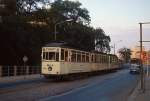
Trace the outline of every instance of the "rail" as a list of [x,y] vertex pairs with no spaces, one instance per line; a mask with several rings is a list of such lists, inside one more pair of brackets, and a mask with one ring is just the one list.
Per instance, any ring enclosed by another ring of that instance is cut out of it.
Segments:
[[19,76],[30,75],[37,74],[41,74],[41,66],[0,66],[0,79],[2,77],[6,77]]

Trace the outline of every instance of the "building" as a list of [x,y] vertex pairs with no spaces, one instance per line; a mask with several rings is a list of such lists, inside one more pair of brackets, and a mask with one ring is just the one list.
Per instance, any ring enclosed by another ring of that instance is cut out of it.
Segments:
[[[150,50],[148,51],[146,50],[144,46],[143,45],[142,50],[143,50],[142,55],[143,64],[147,64],[147,62],[150,66]],[[140,59],[140,46],[136,46],[136,47],[131,48],[131,59],[134,58]]]
[[[140,46],[136,46],[136,47],[131,48],[131,58],[136,58],[140,59]],[[145,51],[144,45],[142,48],[143,51]]]

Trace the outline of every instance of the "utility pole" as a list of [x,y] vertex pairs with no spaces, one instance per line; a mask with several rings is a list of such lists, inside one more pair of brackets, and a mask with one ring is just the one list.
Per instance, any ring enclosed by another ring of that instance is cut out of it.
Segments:
[[141,69],[140,67],[140,80],[141,86],[141,90],[144,94],[145,90],[145,75],[143,65],[142,59],[142,55],[143,49],[142,50],[143,46],[142,47],[143,43],[141,42],[150,42],[150,41],[143,41],[142,36],[143,32],[142,34],[142,25],[145,24],[150,24],[150,22],[145,22],[143,23],[139,23],[140,25],[140,61],[141,59],[140,65]]
[[138,23],[140,24],[140,61],[141,59],[140,66],[140,73],[141,83],[140,81],[141,85],[141,91],[144,92],[145,92],[145,86],[144,82],[144,80],[145,82],[144,77],[145,79],[143,69],[142,56],[142,50],[143,52],[142,45],[142,23]]

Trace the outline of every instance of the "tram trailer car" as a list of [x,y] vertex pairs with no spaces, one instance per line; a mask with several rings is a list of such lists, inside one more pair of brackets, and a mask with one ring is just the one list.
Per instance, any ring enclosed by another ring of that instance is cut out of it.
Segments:
[[72,48],[66,47],[64,43],[53,43],[49,44],[45,45],[47,46],[42,47],[42,73],[46,78],[51,77],[60,77],[72,75],[77,75],[81,74],[90,73],[109,70],[119,69],[118,63],[118,59],[116,55],[108,54],[101,53],[89,52],[78,50]]

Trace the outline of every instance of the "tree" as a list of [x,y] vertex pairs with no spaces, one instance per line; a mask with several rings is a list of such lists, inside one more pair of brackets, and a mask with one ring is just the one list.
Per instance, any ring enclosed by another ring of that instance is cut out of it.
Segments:
[[0,0],[0,15],[5,16],[14,15],[16,11],[16,0]]
[[109,44],[111,40],[109,36],[107,36],[103,30],[104,29],[99,28],[95,29],[94,33],[95,31],[95,47],[97,51],[102,52],[107,52],[105,53],[110,52],[110,48]]
[[119,54],[120,56],[126,63],[129,62],[131,54],[131,50],[127,48],[124,47],[124,48],[119,49]]
[[53,3],[52,4],[50,10],[50,11],[52,14],[56,14],[55,17],[55,23],[60,22],[61,20],[65,21],[63,20],[69,19],[73,19],[75,23],[76,22],[83,24],[89,24],[90,22],[90,18],[88,10],[85,8],[81,8],[81,4],[82,5],[80,2],[76,1],[72,1],[64,0],[66,1],[61,0],[57,0]]
[[17,0],[17,6],[16,4],[18,13],[22,13],[20,14],[24,13],[28,14],[32,12],[32,11],[36,11],[37,10],[42,8],[38,5],[41,4],[39,5],[44,5],[45,4],[46,6],[47,2],[49,5],[50,1],[48,0]]
[[[0,65],[21,65],[23,64],[22,57],[25,55],[29,57],[28,63],[26,64],[31,65],[40,65],[41,51],[41,47],[55,39],[54,38],[54,27],[56,23],[70,19],[73,19],[73,21],[64,23],[57,26],[57,37],[58,41],[64,41],[70,44],[72,47],[83,50],[88,51],[94,50],[96,45],[100,52],[105,52],[109,50],[109,47],[110,37],[106,35],[102,29],[96,29],[90,26],[89,27],[90,21],[90,17],[89,13],[87,9],[81,7],[81,3],[77,2],[78,1],[56,0],[53,2],[49,3],[50,7],[49,8],[45,7],[40,7],[39,4],[42,5],[41,4],[45,5],[44,3],[50,0],[17,0],[17,8],[16,13],[11,15],[5,16],[2,23],[0,23],[0,31],[1,35],[0,40],[0,44],[1,48],[0,53]],[[16,6],[16,4],[15,4],[11,6]],[[97,40],[96,42],[95,44],[95,40]]]
[[81,24],[75,23],[70,26],[64,25],[68,27],[66,27],[64,33],[63,31],[59,34],[62,36],[63,40],[64,40],[69,43],[74,47],[79,49],[89,51],[94,50],[95,45],[94,42],[94,34],[93,30],[95,30],[91,27],[85,26]]

